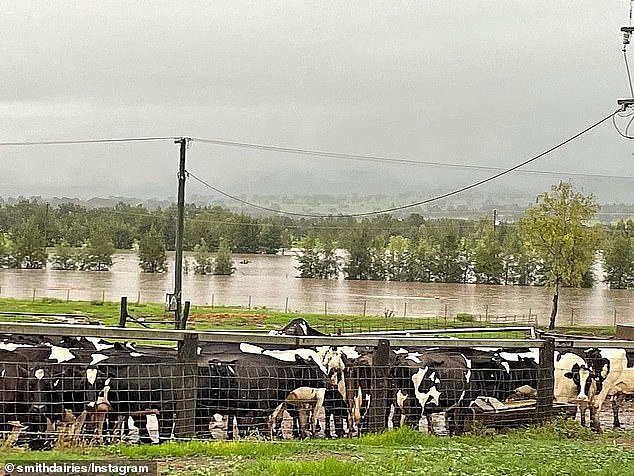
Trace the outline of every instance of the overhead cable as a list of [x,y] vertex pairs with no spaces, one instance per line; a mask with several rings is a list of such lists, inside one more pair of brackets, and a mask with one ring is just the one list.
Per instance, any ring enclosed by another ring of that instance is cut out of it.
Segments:
[[[228,198],[246,205],[263,210],[275,213],[292,216],[297,216],[309,218],[325,218],[333,216],[342,217],[351,217],[355,218],[383,214],[397,211],[422,205],[456,195],[494,180],[502,176],[510,173],[528,164],[537,160],[567,144],[600,125],[604,122],[615,116],[619,110],[611,113],[579,132],[541,153],[514,166],[491,176],[455,190],[431,198],[399,206],[372,211],[349,214],[341,214],[337,215],[329,214],[311,214],[287,211],[267,207],[247,201],[223,191],[200,178],[195,175],[189,169],[187,172],[190,176],[205,186]],[[309,152],[305,149],[296,149],[280,148],[274,147],[282,151],[303,151],[300,153]],[[195,141],[215,143],[223,141],[204,140],[193,138],[191,139]],[[341,155],[348,156],[348,154],[339,154]]]
[[10,142],[0,142],[0,146],[26,146],[49,145],[89,144],[100,143],[112,143],[135,142],[153,141],[174,140],[180,137],[164,136],[166,137],[147,137],[125,138],[93,139],[51,140],[32,141]]
[[[292,154],[317,157],[334,158],[368,162],[391,163],[418,166],[427,166],[443,168],[450,168],[480,170],[485,171],[502,171],[507,170],[503,167],[465,164],[460,164],[432,161],[423,161],[394,157],[372,155],[343,153],[309,149],[288,147],[243,142],[198,138],[192,137],[191,141],[231,147],[278,152]],[[634,179],[634,176],[629,176],[575,172],[561,172],[530,169],[532,170],[522,170],[521,173],[529,174],[548,175],[558,175],[565,174],[569,176],[617,179]]]

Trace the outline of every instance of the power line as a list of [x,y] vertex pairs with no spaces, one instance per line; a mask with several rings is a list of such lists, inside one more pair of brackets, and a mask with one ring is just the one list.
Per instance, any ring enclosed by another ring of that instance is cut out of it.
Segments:
[[[619,110],[613,112],[579,132],[541,153],[514,166],[491,176],[455,190],[427,199],[399,206],[372,211],[349,214],[345,214],[335,215],[338,217],[363,217],[388,213],[406,209],[436,201],[456,195],[494,180],[502,176],[510,173],[526,165],[539,159],[574,140],[598,126],[609,119],[614,117]],[[198,177],[188,170],[187,173],[193,178],[205,186],[228,198],[252,207],[271,212],[292,216],[297,216],[309,218],[325,218],[333,216],[332,214],[327,215],[323,214],[310,214],[286,211],[270,208],[247,201],[223,191],[205,181]],[[308,149],[290,149],[271,146],[280,151],[297,151],[293,153],[309,153]],[[192,138],[192,140],[211,143],[225,143],[226,141],[205,140]],[[311,155],[329,154],[324,152],[312,151],[316,153]],[[360,157],[346,154],[336,154],[347,157]],[[238,144],[232,142],[229,144]],[[241,144],[246,146],[249,144]]]
[[[342,153],[300,148],[295,148],[215,139],[191,138],[192,141],[217,145],[260,150],[272,151],[309,156],[336,158],[369,162],[389,163],[446,168],[466,169],[488,171],[505,171],[506,169],[502,167],[479,165],[459,164],[431,161],[421,161],[409,159],[381,156]],[[0,146],[8,147],[23,146],[54,145],[90,144],[105,143],[123,143],[174,140],[180,139],[180,136],[163,136],[157,137],[110,138],[106,139],[79,139],[28,141],[0,142]],[[521,170],[519,173],[545,175],[562,175],[580,177],[617,179],[624,180],[633,180],[634,176],[592,173],[576,172],[562,172],[542,170]],[[617,127],[617,132],[624,137],[630,138],[627,134],[623,134]]]
[[[191,141],[223,146],[247,149],[270,151],[306,156],[332,158],[368,162],[401,164],[417,166],[428,166],[432,167],[465,169],[489,171],[502,171],[507,170],[503,167],[463,164],[457,164],[433,161],[423,161],[394,157],[360,154],[352,154],[300,148],[285,147],[279,146],[214,139],[196,138],[192,138]],[[519,173],[530,174],[553,175],[563,175],[581,177],[620,179],[633,180],[634,176],[629,176],[574,172],[563,172],[536,170],[523,170]]]
[[134,142],[154,141],[173,140],[178,139],[178,137],[165,136],[163,137],[147,137],[125,138],[93,139],[46,140],[38,141],[8,142],[0,142],[0,146],[26,146],[49,145],[87,144],[100,143],[111,143]]

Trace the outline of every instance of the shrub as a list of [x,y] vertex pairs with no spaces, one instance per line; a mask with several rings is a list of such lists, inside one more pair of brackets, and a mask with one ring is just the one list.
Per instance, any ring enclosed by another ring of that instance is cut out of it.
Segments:
[[475,317],[473,314],[467,313],[457,313],[456,316],[457,321],[462,322],[473,322],[475,321]]

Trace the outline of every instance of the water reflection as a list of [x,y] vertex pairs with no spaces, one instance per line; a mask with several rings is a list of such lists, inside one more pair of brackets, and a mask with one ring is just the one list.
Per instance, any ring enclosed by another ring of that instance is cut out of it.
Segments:
[[[447,316],[451,319],[456,313],[467,312],[493,320],[494,316],[515,315],[520,316],[537,315],[540,324],[546,324],[550,310],[552,295],[549,289],[532,287],[330,280],[297,279],[296,262],[294,256],[237,255],[235,261],[236,271],[233,276],[200,276],[186,273],[183,278],[184,299],[196,304],[262,307],[289,312],[310,312],[340,314],[382,314],[392,310],[396,316]],[[165,293],[173,290],[173,261],[166,274],[149,274],[141,272],[135,254],[123,254],[114,256],[114,264],[110,272],[89,272],[38,270],[0,270],[0,296],[26,299],[45,296],[73,300],[97,300],[118,301],[123,295],[133,302],[164,302]],[[616,319],[620,323],[633,322],[634,290],[610,290],[601,285],[593,289],[562,289],[558,323],[612,325]]]

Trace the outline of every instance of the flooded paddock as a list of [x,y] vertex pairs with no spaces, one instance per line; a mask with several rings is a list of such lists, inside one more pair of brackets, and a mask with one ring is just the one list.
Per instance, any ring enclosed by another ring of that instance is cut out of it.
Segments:
[[[357,314],[382,315],[390,312],[393,316],[454,318],[458,313],[470,313],[484,320],[494,320],[500,316],[536,319],[540,325],[546,325],[549,316],[552,298],[551,289],[537,287],[370,281],[299,279],[296,267],[297,263],[294,255],[234,255],[236,270],[232,276],[221,276],[185,274],[183,278],[184,299],[195,305],[224,305],[271,309],[293,313]],[[127,296],[130,302],[165,302],[165,293],[173,290],[173,260],[169,262],[168,272],[161,274],[141,273],[135,254],[116,254],[111,271],[99,272],[0,269],[0,296],[27,299],[49,297],[65,300],[102,300],[118,302],[121,296]],[[634,290],[610,290],[600,283],[591,289],[561,289],[558,319],[559,324],[608,325],[634,322]]]

